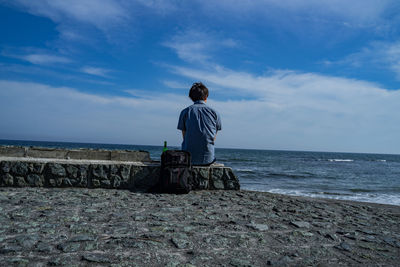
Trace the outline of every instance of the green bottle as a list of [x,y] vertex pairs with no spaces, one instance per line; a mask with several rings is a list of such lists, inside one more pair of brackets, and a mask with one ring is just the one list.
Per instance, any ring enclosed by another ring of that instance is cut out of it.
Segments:
[[167,141],[164,141],[163,153],[164,152],[168,150],[167,145]]

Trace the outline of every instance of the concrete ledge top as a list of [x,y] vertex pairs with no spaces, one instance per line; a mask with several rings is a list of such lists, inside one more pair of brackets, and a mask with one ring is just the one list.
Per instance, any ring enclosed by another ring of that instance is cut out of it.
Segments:
[[160,164],[159,162],[155,161],[139,162],[141,161],[126,161],[120,162],[122,161],[104,160],[81,159],[66,159],[46,158],[42,158],[20,157],[6,157],[0,156],[0,161],[8,161],[13,162],[17,161],[22,162],[45,163],[49,163],[72,164],[85,164],[114,165],[119,165],[119,164],[139,166],[159,166]]
[[[120,162],[122,161],[103,160],[73,159],[66,159],[44,158],[18,157],[6,157],[0,156],[0,162],[4,161],[15,162],[43,163],[56,163],[63,164],[80,165],[84,164],[88,165],[92,164],[105,165],[120,165],[145,166],[160,166],[160,161],[149,161],[145,162],[133,161],[126,161]],[[210,166],[198,166],[194,165],[193,168],[226,168],[223,164],[215,163]]]
[[136,162],[144,162],[151,161],[150,154],[146,151],[124,150],[115,150],[93,149],[89,149],[85,148],[77,149],[52,148],[38,147],[4,146],[0,146],[0,156],[8,157],[29,158],[61,159],[88,160],[102,160],[113,161]]

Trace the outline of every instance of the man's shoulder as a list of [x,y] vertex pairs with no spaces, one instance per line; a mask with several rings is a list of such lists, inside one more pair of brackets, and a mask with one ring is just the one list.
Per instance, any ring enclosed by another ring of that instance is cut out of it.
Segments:
[[218,111],[212,107],[211,107],[207,105],[205,105],[205,108],[213,113],[217,115],[219,115]]
[[189,111],[191,107],[192,106],[188,106],[180,111],[182,112],[180,113],[185,113]]
[[208,108],[213,111],[216,112],[218,111],[213,107],[207,105],[207,109]]
[[181,111],[182,114],[185,113],[193,111],[194,112],[202,112],[202,110],[206,110],[218,116],[219,116],[219,112],[215,109],[214,108],[209,106],[205,104],[197,104],[195,103],[191,105],[186,107],[186,108]]

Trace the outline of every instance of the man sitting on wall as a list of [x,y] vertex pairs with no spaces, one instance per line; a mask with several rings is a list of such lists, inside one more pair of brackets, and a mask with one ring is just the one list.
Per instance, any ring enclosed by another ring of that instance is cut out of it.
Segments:
[[221,120],[219,114],[215,110],[208,106],[206,104],[209,93],[208,88],[200,82],[193,84],[189,92],[189,96],[194,103],[194,104],[184,109],[180,114],[177,128],[182,131],[183,140],[182,145],[182,150],[190,151],[192,158],[192,165],[210,165],[215,162],[214,147],[214,142],[216,138],[217,132],[221,130]]

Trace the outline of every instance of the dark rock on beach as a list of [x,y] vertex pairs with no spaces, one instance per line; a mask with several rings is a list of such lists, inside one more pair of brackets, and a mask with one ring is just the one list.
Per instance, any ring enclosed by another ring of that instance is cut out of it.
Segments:
[[[341,266],[398,266],[400,259],[400,207],[396,206],[295,197],[251,191],[195,191],[185,195],[134,193],[127,190],[74,188],[54,188],[23,187],[19,188],[0,188],[0,266]],[[92,175],[96,177],[100,184],[106,172],[119,177],[122,186],[128,181],[129,171],[118,167],[112,169],[102,168],[93,169]],[[78,168],[55,166],[48,170],[57,178],[79,179],[85,172]],[[25,168],[2,164],[4,168],[13,174],[25,172]],[[219,187],[218,183],[226,183],[226,174],[220,173],[213,187]],[[32,174],[26,184],[40,183],[42,178]],[[206,174],[198,173],[199,184]]]

